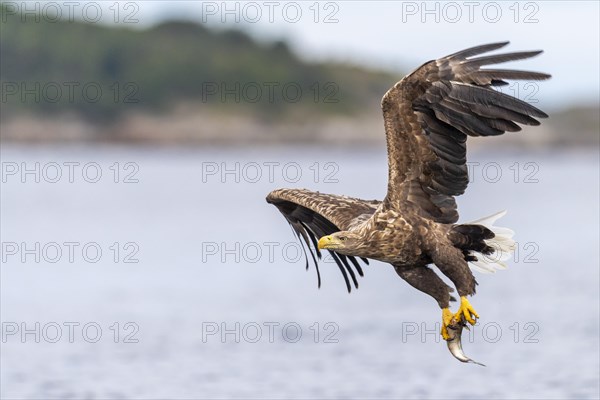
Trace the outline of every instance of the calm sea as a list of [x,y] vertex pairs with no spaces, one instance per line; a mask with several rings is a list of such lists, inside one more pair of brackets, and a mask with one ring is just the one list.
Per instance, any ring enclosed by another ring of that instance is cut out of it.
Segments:
[[3,144],[1,206],[2,263],[1,272],[1,398],[455,398],[599,398],[599,167],[597,150],[583,151],[558,150],[534,152],[482,149],[470,154],[471,186],[459,200],[462,221],[469,221],[506,208],[509,212],[498,224],[515,230],[519,248],[506,271],[478,276],[478,292],[471,302],[482,318],[464,339],[465,353],[488,367],[462,364],[451,357],[437,333],[441,315],[435,302],[400,280],[389,265],[373,262],[366,268],[358,290],[347,294],[341,275],[330,259],[321,264],[323,284],[319,291],[313,266],[307,272],[301,250],[282,216],[263,199],[270,190],[280,187],[301,187],[371,199],[384,197],[387,174],[384,149],[330,149],[311,147],[168,149],[103,146],[67,147],[25,147]]

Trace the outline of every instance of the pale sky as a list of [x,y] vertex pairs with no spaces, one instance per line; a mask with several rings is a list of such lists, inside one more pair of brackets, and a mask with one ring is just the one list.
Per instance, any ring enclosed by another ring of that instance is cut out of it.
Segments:
[[[243,29],[263,41],[286,40],[297,54],[307,60],[340,60],[382,69],[411,70],[425,61],[445,55],[469,46],[490,42],[511,40],[508,51],[542,49],[546,52],[535,59],[518,63],[519,67],[553,74],[553,79],[535,86],[522,84],[513,88],[520,91],[519,97],[532,96],[538,99],[541,106],[562,107],[574,102],[598,102],[600,87],[599,39],[600,35],[599,21],[600,13],[599,2],[551,1],[520,2],[512,1],[458,1],[454,2],[390,1],[304,1],[292,2],[267,0],[254,2],[192,1],[159,1],[121,2],[117,20],[122,22],[129,14],[135,21],[131,27],[145,27],[167,19],[186,19],[218,29],[229,28]],[[104,22],[115,19],[114,1],[102,2]],[[76,9],[74,15],[83,14]]]

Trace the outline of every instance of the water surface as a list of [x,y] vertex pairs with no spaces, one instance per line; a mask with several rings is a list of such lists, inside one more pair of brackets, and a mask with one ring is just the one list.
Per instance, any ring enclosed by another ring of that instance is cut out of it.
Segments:
[[[508,208],[509,213],[499,224],[515,229],[520,250],[507,271],[478,276],[478,292],[472,302],[482,318],[465,344],[466,353],[488,367],[462,364],[452,359],[438,335],[440,312],[435,302],[400,280],[389,265],[374,262],[366,268],[358,290],[349,295],[335,264],[325,263],[322,268],[323,287],[318,291],[313,267],[306,272],[292,233],[279,212],[263,200],[267,192],[278,187],[302,187],[371,199],[384,197],[387,173],[384,149],[336,150],[309,147],[253,149],[137,149],[111,146],[30,148],[2,145],[3,179],[1,198],[3,256],[1,273],[3,337],[1,375],[2,398],[447,398],[599,398],[599,355],[598,152],[559,151],[531,153],[500,150],[471,153],[472,184],[459,201],[462,222]],[[39,184],[34,173],[22,175],[23,166],[34,169],[39,162]],[[69,165],[74,167],[73,183],[68,180]],[[71,261],[66,243],[75,248]],[[22,336],[22,328],[34,331]]]

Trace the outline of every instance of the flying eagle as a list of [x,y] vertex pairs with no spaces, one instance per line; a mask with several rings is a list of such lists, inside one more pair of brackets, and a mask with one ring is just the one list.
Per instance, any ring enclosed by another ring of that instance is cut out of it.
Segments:
[[[516,52],[484,56],[479,55],[506,46],[508,41],[473,47],[424,64],[395,84],[383,97],[381,104],[383,114],[388,156],[388,189],[383,201],[367,200],[300,189],[277,189],[267,195],[267,202],[276,206],[292,227],[303,247],[308,247],[316,268],[319,286],[321,282],[317,259],[321,257],[321,250],[328,250],[338,266],[350,291],[350,279],[358,289],[356,274],[364,276],[359,260],[373,259],[392,264],[397,274],[415,288],[433,297],[442,310],[441,336],[446,340],[452,339],[449,329],[456,324],[474,323],[479,316],[466,298],[475,294],[476,281],[469,267],[489,271],[505,267],[502,261],[508,258],[514,247],[511,230],[491,226],[501,213],[467,224],[459,224],[455,196],[463,194],[469,182],[466,163],[466,141],[468,136],[494,136],[522,130],[519,125],[539,125],[537,118],[544,118],[548,115],[532,105],[494,89],[507,84],[506,80],[544,80],[551,76],[543,73],[493,68],[484,70],[483,66],[525,59],[538,55],[541,51]],[[433,264],[452,281],[460,297],[460,307],[454,315],[449,308],[453,290],[430,267]]]

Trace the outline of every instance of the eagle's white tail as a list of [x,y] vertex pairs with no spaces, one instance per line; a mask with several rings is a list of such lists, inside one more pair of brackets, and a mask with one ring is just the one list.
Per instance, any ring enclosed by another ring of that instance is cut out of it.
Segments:
[[508,228],[493,226],[496,220],[507,214],[505,210],[495,214],[470,222],[471,225],[482,225],[489,229],[495,234],[494,238],[485,240],[486,244],[494,249],[493,253],[485,255],[477,252],[472,253],[477,257],[478,261],[469,262],[469,266],[474,270],[485,273],[492,273],[498,270],[508,268],[504,261],[511,258],[516,246],[515,242],[512,238],[515,232]]

